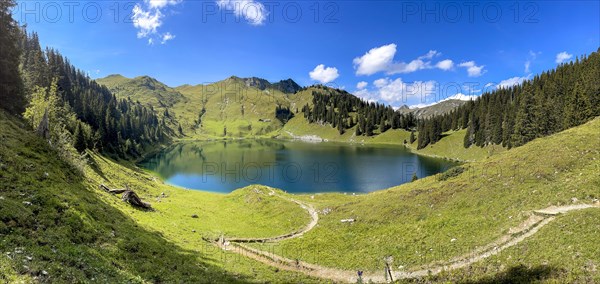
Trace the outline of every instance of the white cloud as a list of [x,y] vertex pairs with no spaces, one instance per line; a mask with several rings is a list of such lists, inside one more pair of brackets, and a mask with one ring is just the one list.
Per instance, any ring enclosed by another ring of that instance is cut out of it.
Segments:
[[531,64],[537,57],[542,52],[535,52],[530,50],[528,59],[525,61],[524,66],[524,73],[529,73],[531,72],[530,69]]
[[556,60],[554,61],[558,64],[562,63],[572,58],[573,56],[573,55],[566,52],[566,51],[562,51],[564,52],[561,52],[556,55]]
[[384,72],[389,75],[404,73],[410,73],[425,69],[430,69],[437,68],[446,71],[452,69],[454,65],[453,61],[448,59],[441,61],[434,65],[431,61],[433,58],[441,55],[441,53],[435,50],[431,50],[427,53],[409,62],[395,61],[393,60],[397,50],[397,44],[390,44],[374,48],[365,53],[363,56],[354,58],[353,63],[356,70],[356,75],[371,75],[380,72]]
[[170,40],[174,39],[176,36],[173,35],[169,32],[167,32],[167,33],[163,35],[162,39],[161,44],[164,44]]
[[361,89],[363,89],[367,87],[368,85],[368,83],[364,81],[360,81],[362,82],[358,82],[356,86],[356,88],[360,90]]
[[373,95],[369,90],[365,88],[366,89],[361,89],[354,92],[354,95],[360,98],[367,100],[372,99]]
[[440,61],[436,64],[436,67],[442,70],[446,71],[451,69],[454,67],[454,63],[452,60],[448,59]]
[[389,44],[380,47],[374,48],[370,50],[362,56],[358,57],[353,60],[356,70],[356,75],[371,75],[383,71],[387,70],[392,63],[394,56],[396,52],[396,44]]
[[432,59],[434,57],[441,55],[441,53],[435,50],[431,50],[426,54],[424,55],[419,57],[418,59]]
[[326,67],[322,64],[321,64],[317,66],[316,66],[314,70],[310,72],[309,73],[310,78],[316,81],[318,81],[324,84],[328,83],[333,81],[339,77],[339,74],[337,68],[333,67]]
[[162,8],[168,5],[175,5],[181,2],[181,0],[146,0],[143,2],[147,3],[150,8]]
[[419,96],[423,98],[433,93],[435,89],[435,82],[433,81],[421,82],[423,81],[418,81],[410,83],[405,83],[399,78],[392,81],[386,78],[386,84],[378,88],[379,96],[380,98],[390,103],[403,101],[405,99],[410,96]]
[[469,77],[478,77],[485,73],[486,72],[488,72],[482,68],[486,67],[483,65],[479,66],[478,67],[474,61],[469,61],[465,62],[462,62],[457,66],[467,68],[467,72]]
[[387,78],[380,78],[382,79],[378,79],[373,82],[374,85],[378,88],[380,88],[386,85],[387,84],[388,84],[389,79]]
[[140,4],[136,4],[133,9],[132,13],[132,18],[134,26],[138,29],[137,38],[143,38],[153,34],[157,33],[157,30],[162,24],[161,18],[163,17],[162,13],[158,10],[150,11],[151,10],[145,11]]
[[525,77],[521,77],[517,76],[515,77],[509,78],[501,81],[496,87],[497,89],[508,88],[517,85],[521,84],[523,81],[527,80],[529,76]]
[[392,79],[385,77],[372,81],[373,88],[365,88],[359,89],[353,94],[367,101],[377,101],[386,103],[395,106],[407,104],[407,102],[413,102],[419,104],[412,104],[409,108],[420,108],[430,106],[448,100],[458,100],[467,101],[476,99],[479,95],[470,95],[459,92],[451,96],[441,99],[439,92],[440,91],[438,82],[432,80],[426,81],[405,82],[400,78]]
[[434,93],[437,83],[434,81],[419,81],[407,83],[403,82],[401,78],[393,79],[385,78],[378,79],[373,82],[374,88],[370,89],[361,89],[355,92],[355,95],[369,101],[379,101],[381,100],[391,104],[405,101],[411,97],[419,96],[422,99]]
[[428,61],[424,61],[420,59],[415,59],[408,63],[400,62],[391,64],[387,72],[387,74],[407,73],[411,73],[419,70],[426,69],[430,69],[431,67],[430,62]]
[[460,93],[461,93],[463,89],[469,94],[479,93],[483,90],[481,89],[480,88],[480,84],[477,82],[465,82],[460,86],[461,88],[459,92]]
[[166,43],[168,40],[172,40],[175,36],[168,32],[164,34],[159,33],[158,29],[162,26],[164,15],[161,10],[170,5],[175,5],[181,3],[181,0],[144,0],[146,8],[141,4],[134,5],[131,18],[134,26],[138,30],[137,35],[138,38],[148,38],[148,44],[153,45],[156,39],[160,39],[162,44]]
[[239,18],[243,17],[249,24],[254,25],[263,25],[269,13],[263,4],[257,1],[251,0],[218,0],[216,2],[219,8],[225,10],[230,10],[234,12],[235,16]]

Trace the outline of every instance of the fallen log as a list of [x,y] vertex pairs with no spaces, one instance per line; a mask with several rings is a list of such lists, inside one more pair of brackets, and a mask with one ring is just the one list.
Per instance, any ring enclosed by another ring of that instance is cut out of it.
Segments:
[[152,209],[151,204],[148,203],[141,200],[141,199],[134,191],[129,189],[127,185],[125,189],[111,189],[105,185],[101,183],[99,187],[109,193],[114,194],[119,194],[123,193],[121,199],[125,202],[127,202],[132,205],[138,207],[146,209]]
[[122,200],[127,202],[134,206],[140,207],[142,208],[149,209],[152,207],[149,203],[142,201],[139,197],[134,191],[128,189],[123,193],[122,198]]
[[123,193],[128,190],[126,189],[111,189],[103,184],[99,184],[101,185],[99,187],[109,193],[114,194],[119,194]]

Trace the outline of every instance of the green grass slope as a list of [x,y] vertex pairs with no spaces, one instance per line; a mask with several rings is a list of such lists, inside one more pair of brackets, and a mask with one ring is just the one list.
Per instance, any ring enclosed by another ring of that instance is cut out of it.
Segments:
[[[292,259],[297,258],[326,266],[358,270],[374,270],[383,269],[383,257],[391,255],[395,260],[395,265],[408,269],[438,261],[445,261],[493,241],[527,218],[528,212],[550,206],[577,203],[592,203],[600,194],[600,117],[586,124],[545,138],[535,140],[524,146],[496,154],[486,159],[461,166],[465,171],[455,176],[440,174],[390,189],[365,195],[349,196],[334,194],[317,195],[313,198],[305,197],[307,202],[313,202],[321,212],[319,226],[298,239],[283,242],[271,249]],[[559,248],[536,245],[537,252],[531,251],[528,255],[530,263],[540,262],[553,251],[560,249],[569,251],[576,247],[596,246],[586,227],[597,213],[579,212],[583,223],[573,224],[574,232],[582,232],[581,236],[557,236],[565,246]],[[579,262],[561,261],[553,257],[554,262],[563,273],[558,276],[560,280],[583,277],[576,266],[582,262],[598,265],[600,260],[599,256],[586,253]],[[542,233],[557,227],[548,227],[537,237],[547,244],[551,243],[552,237]],[[344,223],[339,220],[354,218],[355,223]],[[560,218],[554,226],[566,225]],[[569,249],[568,240],[574,242]]]
[[[302,210],[286,201],[264,194],[266,190],[260,187],[249,188],[227,195],[202,194],[152,183],[151,176],[131,168],[120,166],[109,160],[93,154],[90,158],[92,166],[84,175],[59,158],[58,154],[43,141],[25,130],[23,122],[0,112],[0,253],[0,282],[41,282],[64,283],[98,282],[103,283],[201,283],[315,281],[301,275],[275,271],[271,268],[216,248],[200,237],[224,233],[245,236],[261,236],[286,232],[303,224],[307,218]],[[128,183],[142,198],[153,203],[154,211],[138,210],[97,188],[100,181],[114,187]],[[162,196],[160,203],[154,196]],[[191,218],[191,214],[197,214],[199,218]]]
[[[300,114],[290,120],[278,133],[278,138],[285,139],[319,138],[325,141],[366,144],[382,144],[401,145],[406,147],[416,154],[445,159],[461,161],[474,161],[484,159],[507,150],[499,145],[493,145],[482,147],[473,146],[468,148],[463,148],[463,141],[466,130],[453,131],[445,133],[442,139],[435,144],[431,144],[422,149],[417,150],[417,142],[410,144],[410,132],[405,130],[397,129],[391,129],[379,134],[370,137],[364,136],[354,136],[355,129],[353,128],[347,130],[344,134],[340,135],[337,129],[332,128],[330,125],[323,125],[314,123],[310,123]],[[406,145],[403,141],[407,141]]]
[[[302,227],[310,220],[306,212],[295,204],[269,194],[271,190],[281,191],[260,186],[252,186],[240,189],[226,195],[222,194],[178,188],[164,184],[152,176],[133,166],[127,167],[98,155],[93,155],[91,159],[98,171],[89,171],[88,175],[94,184],[105,184],[113,188],[122,188],[124,183],[139,190],[141,196],[153,204],[157,211],[150,214],[143,211],[133,211],[127,206],[115,199],[113,205],[130,215],[136,220],[157,230],[176,238],[190,240],[201,236],[212,237],[221,235],[243,237],[265,237],[284,234]],[[191,218],[195,214],[199,218]]]
[[95,80],[100,84],[105,85],[114,94],[118,97],[124,99],[129,98],[134,101],[138,101],[145,105],[149,105],[157,109],[163,110],[172,106],[177,103],[181,102],[185,103],[186,99],[183,95],[174,89],[169,87],[155,79],[148,76],[140,76],[132,79],[119,75],[109,75],[111,76]]
[[[225,80],[207,85],[185,86],[178,89],[189,99],[188,103],[174,105],[172,109],[184,126],[186,134],[193,138],[216,138],[265,137],[282,126],[281,122],[275,118],[275,109],[276,105],[289,106],[287,95],[278,90],[272,89],[262,90],[253,86],[248,86],[243,79],[236,77],[231,77]],[[203,108],[207,111],[200,119],[200,113]],[[199,119],[201,124],[196,124]]]
[[443,273],[434,277],[428,277],[426,281],[441,282],[484,283],[535,283],[540,282],[563,283],[600,283],[600,273],[597,269],[600,265],[600,246],[597,245],[600,232],[600,210],[588,210],[590,211],[573,212],[561,217],[540,230],[537,234],[521,243],[483,261],[466,268]]
[[474,161],[484,159],[496,154],[497,154],[507,150],[500,145],[489,145],[484,147],[472,146],[466,149],[463,145],[463,141],[467,130],[465,129],[455,131],[451,131],[444,133],[442,139],[434,144],[431,144],[422,149],[417,150],[417,142],[407,145],[413,152],[429,156],[464,161]]

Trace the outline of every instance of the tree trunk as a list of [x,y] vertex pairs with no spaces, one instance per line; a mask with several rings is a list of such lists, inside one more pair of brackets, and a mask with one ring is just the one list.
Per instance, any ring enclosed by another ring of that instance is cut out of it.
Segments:
[[46,140],[50,139],[49,121],[48,114],[48,109],[46,109],[43,117],[39,125],[38,124],[37,133],[38,135]]
[[141,200],[137,194],[133,191],[128,189],[123,193],[122,198],[122,200],[131,204],[131,205],[147,209],[151,209],[151,205]]
[[128,190],[126,189],[111,189],[106,186],[103,184],[102,183],[99,187],[109,193],[114,194],[119,194],[123,193]]
[[141,199],[134,191],[129,189],[127,185],[125,189],[111,189],[105,185],[100,183],[99,187],[109,193],[114,194],[119,194],[123,193],[121,199],[126,202],[134,206],[146,209],[152,209],[151,204],[148,203],[141,200]]

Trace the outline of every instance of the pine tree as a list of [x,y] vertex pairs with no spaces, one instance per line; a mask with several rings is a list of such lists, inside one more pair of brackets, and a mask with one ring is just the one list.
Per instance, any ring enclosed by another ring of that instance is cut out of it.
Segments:
[[466,133],[464,138],[463,145],[465,148],[469,148],[474,143],[475,137],[474,139],[475,133],[475,128],[473,125],[475,118],[474,119],[475,115],[472,111],[469,116],[469,119],[467,119],[468,123],[468,125]]
[[380,123],[379,128],[380,133],[382,133],[386,131],[386,123],[384,119],[381,119]]
[[431,136],[430,140],[432,144],[434,144],[441,139],[442,132],[442,128],[439,120],[435,119],[431,124],[432,125]]
[[2,0],[0,3],[0,107],[15,115],[20,115],[25,109],[26,102],[25,98],[23,82],[19,70],[19,62],[21,55],[21,51],[18,45],[20,33],[17,23],[12,19],[11,8],[16,5],[15,0]]
[[565,108],[564,127],[567,128],[575,126],[580,124],[586,121],[590,117],[594,114],[590,101],[584,92],[583,83],[577,82],[574,87],[573,90],[568,98],[567,104]]
[[[75,138],[78,122],[81,126],[87,145],[109,154],[115,154],[124,158],[128,156],[124,151],[123,143],[130,139],[130,153],[140,154],[147,145],[159,142],[167,142],[170,138],[166,131],[172,133],[165,123],[165,115],[160,122],[153,107],[144,107],[138,102],[117,99],[107,88],[99,85],[88,77],[81,71],[70,65],[68,60],[53,49],[42,51],[35,33],[29,36],[24,29],[21,34],[24,52],[20,63],[22,67],[23,76],[34,95],[41,89],[45,89],[45,93],[52,94],[56,93],[59,104],[66,115],[58,116],[64,120],[57,124],[62,124],[67,132],[60,136],[66,139]],[[27,119],[38,120],[39,116],[31,116]],[[48,78],[57,78],[56,83]],[[31,85],[35,82],[42,85]],[[169,117],[168,110],[164,110]]]
[[339,123],[338,126],[338,131],[340,135],[343,135],[345,132],[344,124],[343,123]]
[[533,107],[534,101],[532,94],[528,92],[522,93],[522,95],[515,119],[515,126],[514,131],[512,137],[512,145],[516,146],[520,146],[532,140],[536,137],[536,127],[534,124],[535,119]]
[[77,126],[75,132],[73,136],[74,138],[73,145],[77,151],[81,152],[85,150],[86,148],[86,143],[83,130],[81,124],[82,123],[77,123]]

